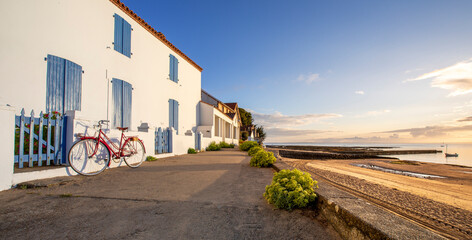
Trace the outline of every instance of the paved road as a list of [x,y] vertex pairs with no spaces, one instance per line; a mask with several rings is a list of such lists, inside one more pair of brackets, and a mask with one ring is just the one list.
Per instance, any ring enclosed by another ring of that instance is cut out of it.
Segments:
[[47,181],[56,183],[49,187],[23,190],[17,189],[0,192],[0,239],[199,239],[339,239],[338,235],[331,228],[310,216],[307,212],[298,210],[290,212],[273,209],[262,196],[265,186],[270,183],[273,173],[272,169],[253,168],[248,165],[249,159],[244,152],[235,150],[227,150],[216,152],[207,152],[194,155],[177,156],[159,160],[155,162],[145,162],[138,170],[124,167],[108,170],[97,176],[91,177],[68,177]]

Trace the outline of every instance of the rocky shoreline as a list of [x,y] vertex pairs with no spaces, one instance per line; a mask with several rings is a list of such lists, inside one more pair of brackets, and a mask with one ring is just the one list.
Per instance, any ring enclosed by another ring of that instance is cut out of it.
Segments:
[[358,159],[381,158],[389,158],[387,157],[381,157],[387,155],[419,154],[430,154],[441,153],[442,151],[433,149],[429,150],[393,150],[392,148],[368,147],[341,147],[319,146],[286,145],[267,145],[268,148],[277,152],[283,157],[299,159]]

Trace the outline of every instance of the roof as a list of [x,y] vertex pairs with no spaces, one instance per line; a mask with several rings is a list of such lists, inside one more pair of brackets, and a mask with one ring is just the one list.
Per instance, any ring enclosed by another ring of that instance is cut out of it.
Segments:
[[227,106],[234,110],[237,110],[235,109],[237,105],[237,103],[225,103]]
[[223,104],[222,105],[227,107],[233,110],[235,110],[235,109],[228,106],[224,103],[207,92],[202,89],[201,90],[201,91],[211,98],[218,102],[219,103]]
[[234,116],[237,114],[235,113],[226,113],[226,115],[232,119],[234,119]]
[[165,35],[160,32],[158,32],[147,23],[135,13],[121,2],[120,0],[110,0],[110,1],[124,12],[130,17],[133,19],[145,29],[163,43],[196,68],[201,72],[203,69],[192,60],[180,50],[166,39]]
[[207,96],[211,98],[217,102],[222,102],[207,92],[205,90],[201,89],[201,93],[202,92],[207,95]]

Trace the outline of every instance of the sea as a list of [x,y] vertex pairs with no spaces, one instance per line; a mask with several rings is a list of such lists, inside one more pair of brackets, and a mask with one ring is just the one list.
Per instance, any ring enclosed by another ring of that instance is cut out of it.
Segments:
[[[405,160],[446,164],[465,166],[472,167],[472,143],[444,144],[422,144],[418,143],[398,144],[387,143],[389,144],[375,143],[370,144],[368,143],[264,143],[267,145],[296,145],[319,146],[332,146],[355,147],[367,147],[390,148],[402,150],[427,150],[433,149],[442,151],[442,153],[430,154],[418,154],[396,155],[388,155],[388,157],[395,157],[401,160]],[[445,157],[446,147],[448,153],[457,153],[459,157]]]

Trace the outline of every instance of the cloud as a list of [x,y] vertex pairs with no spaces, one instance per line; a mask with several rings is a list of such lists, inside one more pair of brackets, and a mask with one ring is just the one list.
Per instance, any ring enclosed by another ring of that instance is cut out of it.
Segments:
[[320,134],[328,132],[329,131],[314,130],[304,129],[300,129],[280,128],[267,128],[265,130],[268,136],[274,137],[297,137],[302,136],[304,137],[308,135],[313,135]]
[[435,137],[442,136],[446,135],[451,132],[468,131],[472,131],[472,125],[467,125],[463,126],[429,126],[417,128],[397,129],[399,130],[387,131],[383,133],[409,133],[411,136],[416,137],[422,137],[420,136],[429,137]]
[[436,70],[422,75],[416,78],[407,80],[405,81],[431,80],[431,86],[444,89],[451,91],[449,96],[455,96],[472,93],[472,59],[470,59],[465,61],[457,63],[451,66],[441,69]]
[[400,138],[387,138],[379,136],[371,136],[363,137],[355,136],[353,137],[349,137],[341,138],[343,137],[337,138],[322,138],[314,139],[314,141],[321,143],[337,144],[342,143],[364,143],[362,144],[369,143],[381,143],[398,142]]
[[360,90],[359,91],[355,91],[355,94],[362,95],[366,94],[365,93],[364,91]]
[[468,116],[470,117],[467,117],[457,120],[457,122],[468,122],[472,121],[472,116]]
[[319,74],[315,74],[309,73],[307,74],[301,74],[297,79],[297,81],[304,82],[307,84],[311,84],[311,83],[319,80]]
[[389,138],[394,139],[398,139],[399,138],[399,134],[395,133],[396,134],[391,134],[393,135],[389,136]]
[[301,126],[311,124],[319,121],[323,119],[336,118],[343,117],[339,114],[330,113],[324,114],[313,114],[295,115],[289,116],[291,115],[284,115],[281,113],[276,111],[275,113],[271,114],[264,114],[251,111],[254,120],[256,124],[261,125],[268,128],[271,127],[288,127]]

